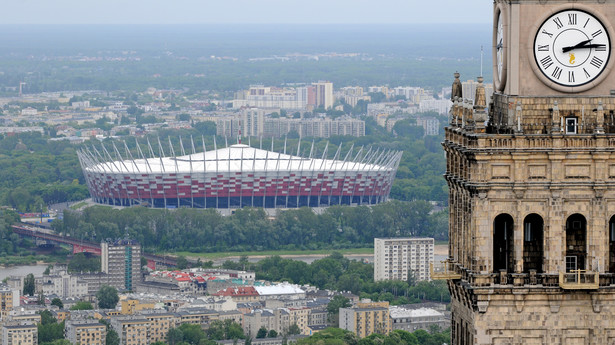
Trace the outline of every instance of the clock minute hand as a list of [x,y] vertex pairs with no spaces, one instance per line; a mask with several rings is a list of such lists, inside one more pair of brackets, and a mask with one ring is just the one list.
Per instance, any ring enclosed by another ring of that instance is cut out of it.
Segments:
[[585,45],[578,48],[597,48],[604,47],[607,45],[603,44],[587,44],[589,45]]
[[581,42],[573,46],[570,46],[562,48],[562,52],[567,52],[573,50],[577,48],[581,48],[588,44],[588,43],[592,41],[592,39],[590,39]]

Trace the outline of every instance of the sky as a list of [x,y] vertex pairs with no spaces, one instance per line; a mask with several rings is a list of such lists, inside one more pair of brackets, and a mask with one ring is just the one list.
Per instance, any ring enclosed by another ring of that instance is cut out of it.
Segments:
[[287,23],[308,24],[406,24],[429,23],[492,23],[492,1],[488,0],[19,0],[17,1],[3,1],[0,23],[7,24],[241,24]]

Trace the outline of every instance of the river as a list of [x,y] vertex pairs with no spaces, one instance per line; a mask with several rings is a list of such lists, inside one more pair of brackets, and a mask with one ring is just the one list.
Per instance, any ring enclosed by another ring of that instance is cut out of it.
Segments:
[[12,266],[8,267],[0,266],[0,281],[7,277],[14,276],[25,276],[30,273],[34,274],[34,276],[41,276],[44,271],[47,268],[48,264],[39,264],[35,265],[26,265]]

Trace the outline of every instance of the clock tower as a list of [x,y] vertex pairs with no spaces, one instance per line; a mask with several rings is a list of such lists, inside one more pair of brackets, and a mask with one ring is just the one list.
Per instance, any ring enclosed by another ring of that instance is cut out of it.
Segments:
[[613,48],[615,36],[615,0],[494,0],[493,51],[494,96],[486,101],[480,77],[474,104],[456,97],[443,145],[447,156],[446,178],[449,186],[449,259],[433,268],[432,279],[447,279],[452,298],[452,344],[615,344],[615,78]]

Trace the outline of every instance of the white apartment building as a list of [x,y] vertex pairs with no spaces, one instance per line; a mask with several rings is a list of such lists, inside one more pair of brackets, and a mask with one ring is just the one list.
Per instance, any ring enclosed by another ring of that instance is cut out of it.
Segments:
[[416,120],[417,126],[422,126],[424,130],[424,134],[425,136],[430,135],[438,135],[440,125],[439,120],[433,117],[418,117]]
[[413,276],[415,280],[430,280],[429,266],[434,260],[434,238],[374,238],[374,281],[389,280],[408,280],[409,276]]
[[419,112],[436,112],[442,115],[447,115],[451,109],[452,103],[449,99],[428,99],[424,100],[421,100],[419,104]]
[[320,81],[312,84],[315,88],[315,102],[317,107],[322,105],[326,110],[332,107],[334,102],[333,91],[333,83],[326,81]]
[[233,102],[233,108],[238,109],[242,107],[274,108],[293,109],[305,109],[308,103],[308,92],[307,88],[281,88],[269,87],[261,85],[251,85],[249,90],[237,93],[236,98]]
[[35,278],[35,286],[36,292],[46,295],[54,294],[63,298],[72,297],[80,297],[88,295],[88,282],[75,275],[69,275],[66,271],[62,271],[55,274],[49,275],[45,275]]

